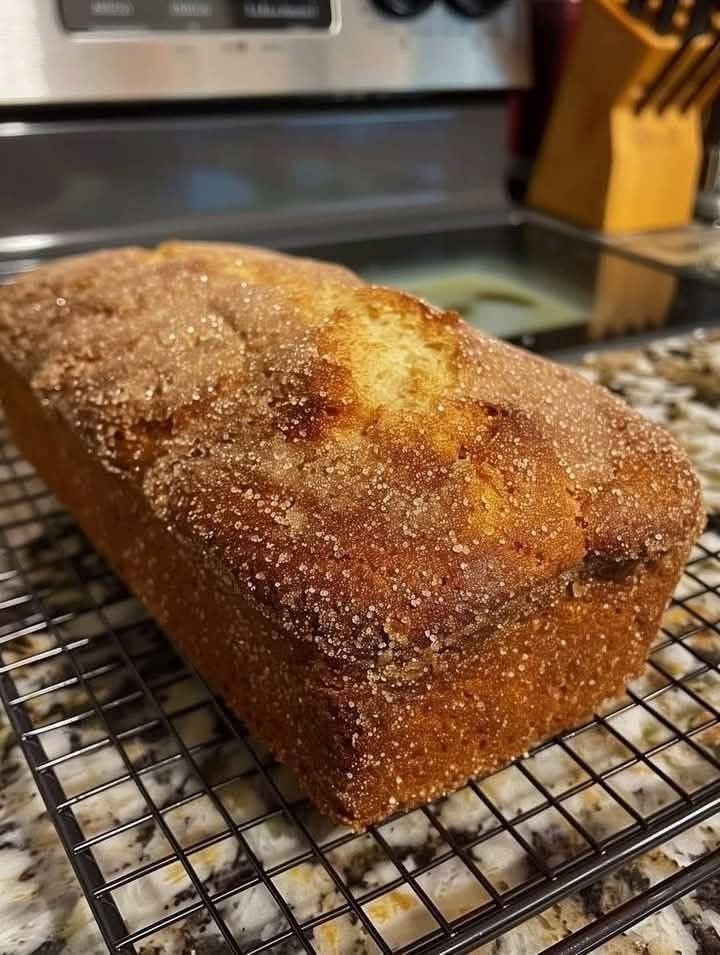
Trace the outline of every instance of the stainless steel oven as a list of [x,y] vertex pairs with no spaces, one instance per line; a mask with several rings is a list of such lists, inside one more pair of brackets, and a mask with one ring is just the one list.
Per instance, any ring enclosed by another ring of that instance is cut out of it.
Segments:
[[522,0],[204,0],[4,0],[0,7],[0,100],[5,103],[24,104],[293,95],[330,95],[447,90],[499,89],[524,85],[528,79],[527,38]]

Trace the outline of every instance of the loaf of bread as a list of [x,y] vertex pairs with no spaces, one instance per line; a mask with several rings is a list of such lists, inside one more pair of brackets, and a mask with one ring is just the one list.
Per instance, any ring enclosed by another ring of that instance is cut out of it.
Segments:
[[703,517],[697,482],[684,454],[668,434],[575,373],[476,332],[459,318],[398,291],[369,286],[343,268],[240,246],[173,242],[152,250],[129,248],[66,259],[37,269],[0,290],[0,392],[16,442],[93,541],[192,662],[275,755],[289,765],[320,809],[357,827],[451,790],[472,775],[496,768],[549,734],[581,720],[639,670]]

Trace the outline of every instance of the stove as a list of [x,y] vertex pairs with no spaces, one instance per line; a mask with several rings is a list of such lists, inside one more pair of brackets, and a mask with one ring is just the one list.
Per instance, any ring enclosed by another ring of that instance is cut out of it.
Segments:
[[78,102],[202,99],[239,96],[338,95],[418,91],[497,89],[521,86],[528,82],[527,36],[522,0],[228,0],[5,0],[0,8],[0,99],[18,105]]

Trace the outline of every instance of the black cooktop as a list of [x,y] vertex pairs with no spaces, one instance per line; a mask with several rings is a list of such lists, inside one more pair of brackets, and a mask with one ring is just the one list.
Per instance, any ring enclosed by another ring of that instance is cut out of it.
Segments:
[[[445,228],[359,238],[315,233],[312,243],[302,242],[298,237],[239,234],[237,229],[218,228],[211,237],[218,240],[255,243],[344,264],[370,281],[406,289],[441,307],[458,309],[470,323],[539,353],[562,355],[597,347],[605,347],[720,324],[720,282],[712,275],[685,268],[660,265],[559,228],[532,221],[505,221],[473,227]],[[2,272],[7,276],[33,267],[48,256],[2,261]],[[144,241],[125,235],[122,244]],[[54,247],[53,256],[65,254],[63,247]],[[83,251],[76,246],[68,251]]]

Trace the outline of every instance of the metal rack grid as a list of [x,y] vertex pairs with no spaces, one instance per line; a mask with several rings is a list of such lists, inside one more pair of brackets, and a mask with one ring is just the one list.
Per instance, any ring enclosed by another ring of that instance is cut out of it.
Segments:
[[[547,742],[493,777],[471,782],[460,792],[357,835],[322,818],[303,797],[290,777],[223,707],[127,593],[12,445],[0,418],[0,694],[39,789],[110,950],[178,950],[178,939],[204,936],[243,953],[349,950],[412,953],[468,951],[720,809],[720,524],[714,520],[695,549],[644,674],[590,722]],[[665,889],[656,889],[578,940],[575,952],[624,928],[719,869],[716,853]]]

